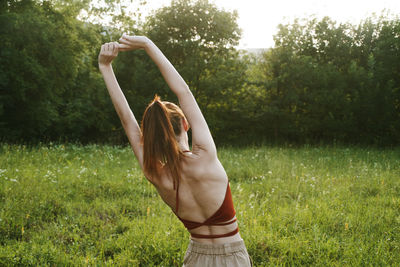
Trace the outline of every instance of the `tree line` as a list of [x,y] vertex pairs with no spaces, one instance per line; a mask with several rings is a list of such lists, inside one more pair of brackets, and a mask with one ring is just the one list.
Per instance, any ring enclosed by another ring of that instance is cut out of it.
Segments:
[[[109,1],[106,8],[93,7],[90,1],[63,1],[7,0],[0,4],[0,106],[0,140],[6,142],[72,141],[87,142],[127,143],[126,138],[97,67],[97,54],[102,43],[118,39],[125,30],[147,36],[156,43],[171,61],[187,82],[199,103],[217,142],[227,144],[270,142],[289,142],[294,143],[335,142],[396,145],[400,139],[400,19],[389,15],[367,18],[358,25],[339,24],[327,17],[322,19],[310,18],[279,25],[274,46],[260,56],[250,55],[236,49],[241,33],[237,23],[238,14],[220,9],[206,0],[177,0],[155,11],[143,21],[124,13],[120,1]],[[113,64],[118,80],[133,111],[139,120],[147,104],[157,92],[165,100],[176,101],[156,67],[143,51],[122,52]],[[111,26],[80,17],[83,11],[95,17],[113,13]]]

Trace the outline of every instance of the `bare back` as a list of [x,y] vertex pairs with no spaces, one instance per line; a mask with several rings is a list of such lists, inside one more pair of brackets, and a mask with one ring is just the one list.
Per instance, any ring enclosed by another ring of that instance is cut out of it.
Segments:
[[[203,153],[195,154],[191,152],[186,152],[182,163],[182,168],[181,179],[179,187],[179,207],[178,216],[187,220],[199,222],[204,222],[218,210],[224,200],[227,188],[228,178],[224,169],[217,157],[210,157],[208,153]],[[173,188],[173,181],[167,174],[167,170],[157,179],[152,179],[152,183],[154,184],[165,203],[176,213],[176,192]],[[237,223],[224,226],[201,226],[190,231],[192,234],[201,234],[210,235],[226,233],[237,228]],[[236,235],[224,238],[206,239],[200,239],[192,238],[199,242],[206,243],[223,243],[241,240],[239,233]]]

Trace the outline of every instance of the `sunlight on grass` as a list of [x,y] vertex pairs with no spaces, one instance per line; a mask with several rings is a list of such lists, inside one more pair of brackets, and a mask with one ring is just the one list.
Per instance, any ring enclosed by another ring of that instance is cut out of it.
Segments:
[[[0,144],[0,265],[110,265],[181,266],[189,235],[167,206],[161,200],[156,191],[144,178],[130,148],[93,145],[86,146],[72,145],[42,145],[34,147]],[[378,149],[304,146],[300,148],[274,147],[222,148],[218,154],[229,176],[241,234],[256,265],[326,265],[331,266],[352,265],[393,265],[400,261],[400,151],[396,149]]]

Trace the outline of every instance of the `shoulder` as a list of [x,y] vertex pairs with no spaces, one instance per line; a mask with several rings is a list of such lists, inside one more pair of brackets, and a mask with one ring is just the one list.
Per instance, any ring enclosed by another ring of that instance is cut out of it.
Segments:
[[182,161],[182,170],[185,172],[193,173],[195,170],[198,174],[199,170],[201,173],[208,169],[213,169],[212,166],[218,161],[216,153],[213,153],[209,151],[197,146],[193,146],[193,150],[189,152],[185,152]]
[[198,151],[194,150],[190,153],[185,153],[185,159],[183,160],[182,169],[185,177],[193,180],[206,181],[214,180],[225,179],[227,176],[223,167],[216,155],[210,155],[207,151],[201,150]]

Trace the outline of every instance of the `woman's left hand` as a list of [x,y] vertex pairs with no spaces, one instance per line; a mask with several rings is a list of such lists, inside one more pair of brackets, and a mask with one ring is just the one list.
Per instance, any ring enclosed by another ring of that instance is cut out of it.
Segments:
[[109,66],[114,58],[117,57],[119,49],[119,44],[116,42],[109,42],[111,43],[106,43],[101,46],[101,50],[98,57],[98,62],[99,66]]
[[127,51],[140,49],[144,49],[148,46],[151,41],[147,37],[143,36],[131,35],[131,36],[124,34],[123,34],[119,40],[119,51]]

